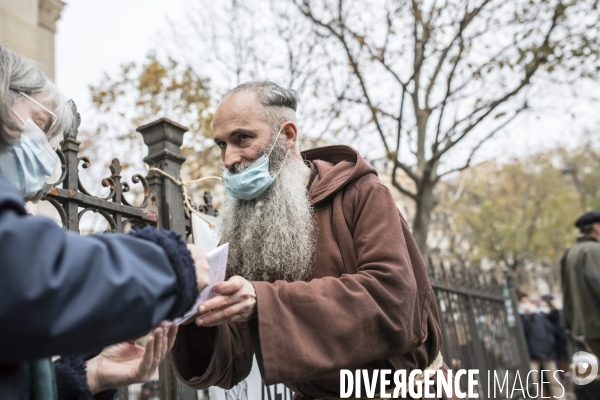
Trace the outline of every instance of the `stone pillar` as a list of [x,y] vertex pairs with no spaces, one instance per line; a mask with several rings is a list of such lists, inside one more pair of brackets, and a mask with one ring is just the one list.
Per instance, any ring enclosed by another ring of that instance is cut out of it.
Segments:
[[55,51],[54,38],[56,30],[56,23],[65,4],[62,0],[0,0],[0,43],[7,46],[21,56],[41,63],[49,77],[54,78],[55,58]]
[[54,79],[55,57],[55,43],[54,38],[56,31],[56,23],[60,17],[63,8],[65,4],[62,0],[39,0],[38,7],[38,23],[37,46],[37,60],[41,62],[47,69],[48,76]]
[[38,0],[0,0],[0,42],[19,54],[24,57],[38,61],[37,54],[37,50]]

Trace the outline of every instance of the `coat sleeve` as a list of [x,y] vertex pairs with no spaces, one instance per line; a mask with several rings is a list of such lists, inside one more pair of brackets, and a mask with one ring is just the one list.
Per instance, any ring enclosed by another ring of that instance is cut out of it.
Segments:
[[86,361],[89,358],[83,355],[77,356],[69,356],[60,358],[54,362],[55,374],[58,400],[114,400],[117,395],[117,389],[109,389],[92,396],[87,380],[86,369]]
[[586,255],[586,257],[583,269],[583,280],[589,287],[591,289],[590,292],[599,294],[597,299],[600,299],[600,246],[595,245],[592,251],[589,251]]
[[254,353],[248,323],[232,323],[210,328],[199,327],[192,323],[180,327],[175,344],[171,353],[174,367],[179,378],[187,385],[200,391],[214,385],[228,390],[247,377],[252,367]]
[[[164,319],[169,319],[182,314],[193,305],[197,292],[193,261],[182,240],[174,242],[165,237],[158,238],[155,244],[147,231],[144,240],[130,235],[99,235],[81,236],[63,229],[49,219],[21,214],[15,210],[0,207],[0,335],[0,364],[9,364],[59,354],[68,355],[98,350],[107,345],[144,335]],[[161,247],[171,242],[171,249]]]
[[[379,182],[369,181],[356,189],[354,196],[353,243],[357,261],[357,272],[336,277],[326,277],[305,282],[253,282],[257,293],[258,329],[262,359],[259,363],[265,383],[307,381],[339,372],[340,368],[354,368],[376,360],[387,359],[396,354],[403,354],[414,350],[425,341],[428,305],[423,303],[432,297],[424,263],[404,221],[400,216],[389,190]],[[417,286],[416,273],[425,277]]]
[[566,263],[567,263],[567,256],[570,250],[567,250],[563,256],[560,261],[560,266],[561,282],[563,293],[563,311],[562,315],[564,323],[564,328],[567,330],[571,330],[571,316],[569,311],[570,307],[571,289],[569,284],[569,280]]

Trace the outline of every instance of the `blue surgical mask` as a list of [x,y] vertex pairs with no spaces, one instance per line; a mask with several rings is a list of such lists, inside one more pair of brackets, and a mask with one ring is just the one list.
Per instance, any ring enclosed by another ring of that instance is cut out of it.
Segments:
[[20,139],[16,140],[13,145],[6,148],[0,151],[0,174],[14,185],[24,197],[36,193],[43,188],[46,181],[52,174],[58,158],[57,154],[50,145],[43,131],[30,119],[24,121],[17,115],[24,123]]
[[263,194],[271,185],[281,170],[289,152],[289,149],[279,171],[272,177],[269,171],[270,160],[269,158],[283,127],[279,131],[268,154],[263,155],[250,166],[242,171],[237,173],[231,173],[226,169],[224,170],[223,179],[226,192],[231,196],[237,199],[244,200],[251,200],[256,198]]

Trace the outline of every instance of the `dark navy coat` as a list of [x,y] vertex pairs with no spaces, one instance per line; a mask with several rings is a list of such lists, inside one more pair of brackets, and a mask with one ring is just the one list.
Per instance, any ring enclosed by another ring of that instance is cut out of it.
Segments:
[[521,315],[523,327],[531,360],[555,360],[557,357],[557,346],[562,338],[558,328],[544,315],[537,313]]
[[193,262],[183,240],[174,233],[147,228],[130,235],[115,234],[81,236],[63,229],[50,219],[28,215],[18,192],[5,180],[0,177],[0,388],[1,398],[12,398],[6,392],[22,393],[24,382],[19,382],[25,362],[54,355],[67,355],[99,350],[107,345],[143,336],[163,320],[183,315],[193,304],[198,294]]

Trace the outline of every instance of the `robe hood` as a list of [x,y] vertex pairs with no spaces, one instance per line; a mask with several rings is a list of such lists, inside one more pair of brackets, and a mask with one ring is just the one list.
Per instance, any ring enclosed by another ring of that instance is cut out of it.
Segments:
[[325,200],[353,181],[367,174],[377,174],[376,170],[365,160],[362,157],[357,150],[352,147],[344,145],[333,145],[307,150],[301,153],[304,158],[313,162],[317,169],[319,179],[312,187],[310,193],[310,198],[312,205]]

